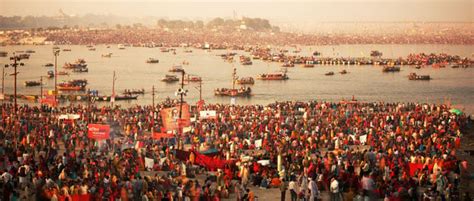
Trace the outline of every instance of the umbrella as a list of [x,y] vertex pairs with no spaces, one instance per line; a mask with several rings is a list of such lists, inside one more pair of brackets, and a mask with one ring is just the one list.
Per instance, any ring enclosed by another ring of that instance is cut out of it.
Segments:
[[458,109],[453,109],[455,108],[448,110],[452,113],[453,113],[457,115],[461,115],[462,113],[462,111]]

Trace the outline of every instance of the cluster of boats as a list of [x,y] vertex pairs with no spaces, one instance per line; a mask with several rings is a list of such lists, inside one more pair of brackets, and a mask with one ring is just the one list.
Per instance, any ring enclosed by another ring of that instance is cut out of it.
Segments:
[[[325,73],[326,76],[331,76],[336,74],[332,71]],[[342,75],[349,73],[344,69],[345,70],[340,71],[339,73]]]

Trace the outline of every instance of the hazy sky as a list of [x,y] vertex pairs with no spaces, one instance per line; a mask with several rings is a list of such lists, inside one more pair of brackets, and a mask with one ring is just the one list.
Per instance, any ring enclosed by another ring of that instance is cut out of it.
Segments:
[[166,17],[172,19],[207,19],[215,17],[233,17],[234,10],[238,16],[261,17],[287,23],[294,21],[304,21],[308,22],[315,21],[454,21],[473,22],[474,0],[302,0],[293,1],[285,0],[198,0],[0,0],[0,15],[8,16],[17,15],[23,16],[28,15],[45,15],[49,16],[58,15],[58,10],[61,9],[68,14],[82,15],[90,13],[95,14],[107,14],[138,17],[149,16]]

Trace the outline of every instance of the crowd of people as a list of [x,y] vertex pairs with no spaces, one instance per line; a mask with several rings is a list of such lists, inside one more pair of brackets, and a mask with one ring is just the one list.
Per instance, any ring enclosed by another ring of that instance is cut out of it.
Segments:
[[[295,45],[330,45],[353,44],[474,44],[471,24],[438,24],[415,26],[411,24],[400,24],[372,25],[364,27],[356,24],[336,24],[327,27],[322,31],[325,24],[319,25],[320,29],[311,33],[303,33],[276,31],[257,31],[232,27],[182,28],[152,27],[140,27],[122,26],[118,28],[105,27],[95,28],[73,28],[39,29],[19,31],[7,31],[0,34],[6,39],[2,44],[21,44],[27,37],[40,37],[59,45],[120,44],[146,44],[151,43],[175,46],[183,44],[194,45],[208,43],[226,47],[239,46],[243,44],[262,45],[276,45],[280,46]],[[348,26],[353,27],[348,30]],[[373,28],[379,26],[382,28]]]
[[[309,102],[278,102],[267,105],[233,105],[211,104],[190,108],[191,120],[190,126],[179,132],[172,132],[173,137],[156,139],[150,132],[164,132],[160,111],[168,107],[179,105],[177,101],[166,101],[153,107],[149,105],[126,108],[77,105],[66,107],[33,106],[21,105],[16,112],[12,104],[3,104],[0,132],[0,171],[2,200],[220,200],[231,196],[238,200],[255,200],[254,187],[280,189],[282,201],[289,190],[291,200],[318,200],[326,193],[333,200],[374,200],[378,199],[395,200],[451,200],[470,199],[469,194],[461,195],[462,190],[469,189],[468,161],[458,159],[456,152],[460,147],[461,139],[472,126],[472,121],[467,114],[453,113],[447,105],[407,103],[395,103],[346,101],[337,103],[313,101]],[[96,140],[88,137],[88,124],[106,124],[111,126],[110,139]],[[225,165],[222,167],[208,166],[198,163],[203,157]],[[215,116],[199,116],[200,111],[215,111]],[[77,114],[79,118],[59,118],[63,114]],[[190,153],[186,158],[178,155],[183,152]]]

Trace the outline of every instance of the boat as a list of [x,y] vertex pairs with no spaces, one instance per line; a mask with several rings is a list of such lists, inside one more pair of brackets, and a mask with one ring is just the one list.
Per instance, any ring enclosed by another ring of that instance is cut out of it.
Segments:
[[94,47],[92,47],[87,50],[91,51],[95,51],[97,49]]
[[55,46],[51,49],[55,50],[59,50],[61,48],[57,46]]
[[26,87],[39,86],[41,85],[41,82],[39,81],[25,81],[24,84]]
[[4,51],[0,51],[0,57],[7,57],[8,53],[9,52]]
[[20,54],[17,56],[21,59],[29,59],[30,55],[31,54]]
[[431,80],[430,76],[428,75],[418,75],[415,73],[410,73],[410,75],[408,77],[409,80]]
[[415,68],[417,69],[421,69],[421,65],[416,65]]
[[55,72],[51,70],[47,72],[47,74],[48,78],[53,78],[55,73],[53,73]]
[[82,67],[84,68],[75,68],[74,67],[73,72],[79,73],[83,73],[88,72],[88,68],[86,67]]
[[91,43],[90,45],[85,46],[88,48],[93,48],[94,47]]
[[82,86],[85,87],[88,83],[89,82],[85,79],[76,79],[68,81],[68,83],[78,86]]
[[69,73],[65,71],[60,71],[59,70],[58,75],[69,75]]
[[84,90],[84,87],[83,86],[79,86],[68,83],[62,83],[58,84],[57,88],[59,89],[57,90],[66,91],[79,91]]
[[236,80],[236,84],[249,85],[253,85],[255,81],[254,80],[252,77],[243,77],[241,78]]
[[83,68],[87,67],[86,61],[83,59],[79,59],[73,63],[65,63],[63,67],[63,68],[68,69]]
[[322,54],[320,52],[316,51],[314,51],[313,54],[313,56],[320,56]]
[[27,50],[24,52],[29,53],[35,53],[35,51],[33,50]]
[[[124,100],[136,100],[138,96],[139,95],[125,95],[121,96],[115,96],[114,99],[115,101]],[[112,97],[113,96],[101,96],[94,99],[97,101],[111,101]]]
[[202,81],[202,78],[198,76],[192,76],[188,74],[186,78],[185,77],[185,81],[190,82],[198,82]]
[[51,63],[47,63],[43,66],[48,67],[53,67],[55,65]]
[[381,57],[383,55],[382,52],[376,50],[372,50],[374,51],[371,51],[370,56],[375,57]]
[[396,66],[384,66],[382,70],[384,72],[400,72],[400,67]]
[[182,65],[189,65],[189,62],[188,61],[184,61],[183,60]]
[[335,75],[334,74],[334,72],[330,71],[331,72],[328,72],[324,75],[329,76]]
[[313,68],[314,66],[314,64],[310,63],[306,63],[306,65],[305,63],[303,67],[306,68]]
[[63,51],[66,52],[68,52],[72,50],[68,48],[64,48]]
[[125,89],[123,93],[122,91],[122,94],[127,95],[137,95],[141,94],[141,95],[145,94],[145,90],[143,89],[126,89],[126,91]]
[[184,50],[184,53],[192,53],[194,51],[190,50]]
[[164,75],[166,76],[162,79],[161,80],[161,81],[169,83],[175,82],[179,81],[179,78],[175,75]]
[[285,63],[281,66],[284,67],[294,67],[294,64],[290,62],[286,62],[288,63]]
[[169,49],[164,47],[159,49],[161,50],[159,51],[164,52],[168,52],[171,50]]
[[251,88],[249,87],[246,88],[242,87],[239,89],[235,89],[221,88],[215,89],[214,93],[218,96],[229,96],[233,97],[240,96],[250,96],[251,94]]
[[232,97],[243,96],[250,96],[252,91],[250,87],[242,87],[238,89],[235,88],[235,84],[237,79],[236,76],[236,69],[235,67],[232,76],[232,87],[231,89],[227,88],[218,88],[214,90],[214,94],[217,96],[228,96]]
[[117,45],[118,49],[123,50],[125,49],[125,45],[121,44],[119,44]]
[[347,74],[348,73],[345,69],[339,72],[341,74]]
[[284,72],[280,72],[265,74],[261,74],[257,76],[257,79],[262,80],[286,80],[290,78],[286,75],[286,71],[282,71]]
[[103,54],[100,56],[104,57],[109,58],[112,56],[112,53],[108,53],[107,54]]
[[159,60],[158,59],[150,58],[145,62],[148,63],[159,63]]
[[241,61],[241,64],[244,65],[252,65],[252,61],[248,60],[244,61]]
[[184,68],[183,70],[182,66],[176,65],[178,66],[173,66],[170,70],[169,68],[169,72],[184,72]]

